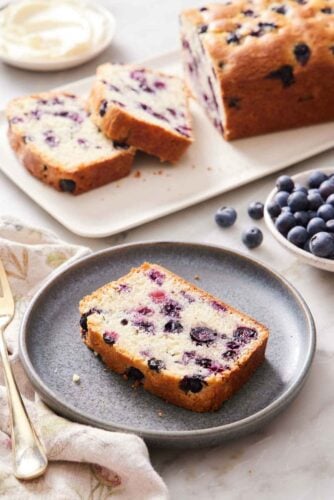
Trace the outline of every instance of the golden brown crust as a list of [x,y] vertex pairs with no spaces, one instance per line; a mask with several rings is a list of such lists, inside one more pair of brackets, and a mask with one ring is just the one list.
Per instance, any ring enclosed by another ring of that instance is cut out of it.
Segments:
[[[245,0],[237,0],[227,5],[209,4],[207,11],[189,10],[182,14],[183,20],[196,26],[206,24],[210,27],[201,39],[207,55],[220,83],[226,120],[224,127],[224,137],[229,140],[334,120],[334,94],[332,90],[332,82],[334,78],[334,53],[332,15],[321,12],[324,7],[330,6],[334,10],[334,0],[325,5],[317,0],[310,0],[306,3],[287,0],[284,4],[262,0],[252,3]],[[296,59],[294,51],[297,44],[305,44],[310,50],[309,60],[302,63]],[[285,67],[289,67],[293,74],[289,84],[284,85],[281,78],[269,76]],[[249,34],[259,29],[257,24],[262,21],[272,23],[277,27],[260,36],[253,36]],[[227,36],[232,33],[240,34],[240,43],[226,43]],[[286,10],[286,15],[275,12],[272,7],[283,6]],[[248,17],[242,13],[249,10],[255,15]]]
[[[116,141],[124,142],[149,154],[156,156],[162,161],[177,162],[184,152],[193,142],[191,138],[169,131],[162,127],[137,118],[116,105],[109,104],[106,114],[101,118],[98,112],[102,102],[105,98],[104,92],[106,87],[97,78],[91,90],[88,106],[92,114],[91,117],[93,121],[107,137]],[[97,71],[97,75],[99,75],[99,70],[105,66],[100,66]],[[188,109],[188,117],[191,116]]]
[[105,343],[100,333],[94,330],[94,324],[90,325],[89,316],[87,321],[88,329],[84,339],[85,344],[99,354],[104,362],[114,371],[124,375],[129,367],[134,367],[138,369],[144,374],[143,385],[146,390],[174,404],[196,412],[213,411],[219,409],[224,401],[228,399],[247,381],[264,359],[265,350],[269,334],[266,327],[252,318],[229,306],[217,298],[183,279],[163,267],[145,262],[140,267],[132,269],[127,275],[114,282],[108,283],[80,301],[80,313],[84,314],[90,307],[90,302],[92,298],[96,297],[130,278],[135,273],[148,270],[153,266],[177,279],[187,287],[189,291],[193,290],[201,293],[204,300],[213,300],[225,307],[232,313],[238,313],[241,317],[241,321],[251,322],[260,334],[258,340],[253,344],[253,348],[246,353],[230,371],[226,371],[219,375],[213,375],[206,379],[203,389],[199,393],[185,392],[179,386],[182,377],[173,375],[169,370],[163,370],[158,373],[149,369],[146,362],[139,358],[132,358],[116,344],[110,345]]
[[[113,157],[105,160],[87,165],[80,165],[74,170],[65,172],[61,165],[53,164],[47,159],[43,158],[33,143],[26,143],[23,136],[15,131],[15,126],[12,126],[9,121],[8,136],[10,144],[20,161],[32,175],[59,191],[63,191],[60,184],[60,180],[70,180],[75,183],[75,187],[71,194],[77,195],[119,179],[126,176],[130,173],[134,155],[134,150],[121,151]],[[38,98],[49,97],[55,95],[59,95],[59,93],[45,93],[32,96]],[[7,114],[10,119],[12,105],[15,105],[15,101],[21,99],[15,99],[9,104]]]

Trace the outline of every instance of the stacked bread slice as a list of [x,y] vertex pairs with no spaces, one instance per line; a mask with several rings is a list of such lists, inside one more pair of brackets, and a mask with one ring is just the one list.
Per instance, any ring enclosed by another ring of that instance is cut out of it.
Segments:
[[11,146],[25,167],[36,177],[60,191],[79,194],[129,175],[136,149],[156,156],[162,161],[176,162],[192,142],[191,122],[188,107],[188,96],[182,79],[140,67],[106,64],[97,69],[97,76],[92,88],[90,97],[87,102],[78,96],[60,91],[37,94],[12,100],[7,107],[7,115],[9,126],[9,138]]

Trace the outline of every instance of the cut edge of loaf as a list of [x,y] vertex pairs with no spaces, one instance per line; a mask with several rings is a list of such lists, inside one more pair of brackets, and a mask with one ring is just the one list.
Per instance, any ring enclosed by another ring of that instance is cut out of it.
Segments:
[[250,349],[236,361],[235,366],[230,370],[219,375],[212,375],[206,378],[206,384],[199,393],[183,392],[179,386],[181,378],[174,375],[168,370],[157,373],[149,369],[146,362],[138,357],[130,357],[126,351],[116,345],[112,349],[104,342],[100,333],[94,330],[94,325],[90,323],[90,315],[87,319],[87,332],[83,341],[91,349],[100,355],[104,363],[115,372],[125,375],[128,368],[133,367],[138,369],[144,374],[143,387],[148,391],[178,406],[197,412],[217,411],[224,401],[231,398],[249,379],[264,360],[266,346],[270,332],[265,326],[248,315],[230,306],[211,294],[194,285],[160,265],[145,262],[141,266],[134,268],[126,275],[101,287],[80,301],[79,308],[81,315],[88,311],[90,299],[102,293],[108,293],[109,288],[113,288],[136,273],[150,269],[152,266],[168,274],[173,278],[185,284],[188,288],[200,293],[205,300],[214,300],[232,312],[240,315],[242,319],[252,323],[258,329],[260,336]]

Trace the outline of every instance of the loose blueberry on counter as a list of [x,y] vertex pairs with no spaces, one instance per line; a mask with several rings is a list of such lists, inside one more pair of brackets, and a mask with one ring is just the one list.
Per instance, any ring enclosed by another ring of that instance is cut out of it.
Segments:
[[326,228],[328,232],[333,233],[334,233],[334,219],[333,219],[326,221]]
[[297,225],[300,225],[306,227],[310,219],[310,217],[309,212],[305,211],[298,211],[294,213],[294,215]]
[[231,207],[222,207],[216,212],[215,217],[215,221],[220,227],[225,228],[232,226],[235,222],[237,218],[237,213],[235,209]]
[[70,192],[70,193],[74,192],[76,188],[76,184],[75,181],[68,179],[61,179],[59,182],[59,186],[61,190],[61,191],[66,192]]
[[259,202],[253,202],[249,204],[248,209],[248,214],[251,218],[255,220],[259,220],[263,218],[264,211],[264,207],[263,203]]
[[309,205],[309,209],[313,210],[317,210],[324,202],[324,201],[319,191],[317,190],[311,190],[313,191],[309,193],[307,197]]
[[279,191],[275,196],[274,200],[281,208],[285,206],[287,206],[288,199],[290,195],[290,193],[286,191]]
[[125,373],[127,377],[133,379],[137,381],[140,381],[144,379],[144,374],[138,369],[134,367],[129,367],[126,371]]
[[319,217],[315,217],[311,219],[307,225],[307,231],[310,236],[316,235],[315,234],[326,230],[326,224],[324,220]]
[[213,343],[216,339],[218,335],[217,332],[207,327],[195,327],[191,329],[190,334],[191,339],[198,345],[205,344],[207,345]]
[[334,193],[334,178],[331,178],[322,182],[319,189],[320,193],[323,198],[323,199],[327,199],[330,195]]
[[327,198],[326,203],[332,205],[334,208],[334,194],[332,194]]
[[334,253],[334,239],[332,235],[326,232],[320,232],[311,237],[310,243],[310,249],[313,254],[319,257],[324,257],[324,258],[332,256]]
[[326,221],[332,219],[334,219],[334,208],[331,204],[325,203],[319,207],[317,212],[317,216],[320,217]]
[[309,202],[306,194],[302,192],[298,191],[290,194],[288,199],[287,201],[288,205],[291,209],[292,212],[304,210],[308,209]]
[[287,237],[288,241],[299,247],[303,247],[309,237],[309,235],[305,227],[301,226],[295,226],[288,232]]
[[276,186],[279,192],[280,191],[286,191],[290,193],[293,191],[294,187],[295,187],[294,182],[290,176],[286,175],[281,175],[283,176],[278,177],[276,181]]
[[275,226],[276,228],[281,234],[286,235],[289,231],[290,229],[296,225],[296,220],[294,216],[290,213],[281,213],[277,218],[275,222]]
[[272,218],[274,218],[279,216],[281,212],[281,208],[279,204],[275,201],[271,200],[267,205],[267,210],[269,214]]
[[328,176],[324,173],[320,171],[315,171],[311,173],[308,178],[308,184],[309,188],[319,188],[322,183],[323,182],[328,179]]
[[148,360],[148,366],[152,371],[156,371],[158,373],[163,369],[165,369],[165,363],[161,360],[154,358],[152,358]]
[[201,377],[197,376],[186,376],[181,380],[179,385],[181,390],[185,392],[190,392],[197,393],[201,391],[203,387],[204,383],[204,382]]
[[257,247],[262,243],[263,239],[263,235],[262,231],[258,228],[254,226],[247,229],[242,233],[242,241],[248,249],[253,249]]

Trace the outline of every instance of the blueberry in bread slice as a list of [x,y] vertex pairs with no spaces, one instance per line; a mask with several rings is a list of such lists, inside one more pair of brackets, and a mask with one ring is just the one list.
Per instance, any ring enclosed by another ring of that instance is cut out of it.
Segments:
[[254,2],[250,0],[237,0],[209,4],[200,8],[186,9],[181,15],[181,38],[184,66],[187,80],[194,94],[216,127],[228,140],[334,120],[334,95],[332,82],[334,78],[334,45],[333,41],[334,5],[333,0],[326,2],[311,0],[261,0]]
[[107,284],[81,300],[80,305],[82,338],[86,345],[100,355],[102,359],[112,370],[140,383],[150,392],[176,405],[198,412],[215,411],[244,384],[264,359],[268,333],[267,328],[245,314],[238,311],[159,265],[144,263],[116,281]]
[[58,190],[75,194],[79,194],[128,175],[131,167],[135,150],[127,145],[108,140],[90,120],[85,101],[75,95],[61,92],[51,92],[14,99],[10,102],[6,111],[9,127],[8,133],[11,146],[25,167],[36,177]]
[[99,127],[108,138],[129,144],[164,161],[176,162],[192,142],[192,133],[190,115],[188,107],[188,95],[182,80],[176,77],[140,67],[111,64],[105,64],[97,68],[97,76],[90,95],[89,106],[94,123]]

